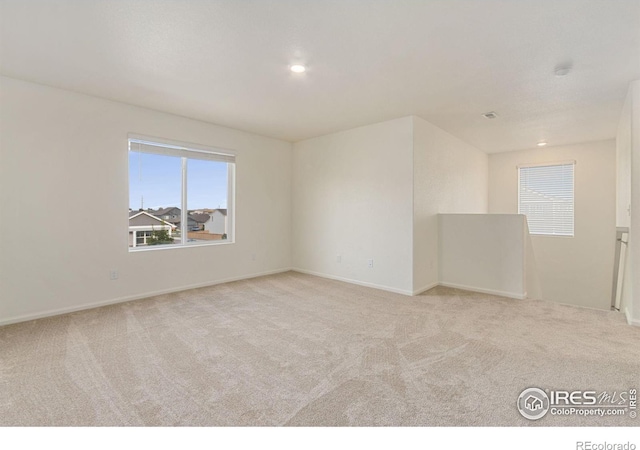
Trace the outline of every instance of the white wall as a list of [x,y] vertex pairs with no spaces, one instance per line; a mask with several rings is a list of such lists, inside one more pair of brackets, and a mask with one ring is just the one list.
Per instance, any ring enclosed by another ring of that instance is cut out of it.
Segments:
[[525,216],[516,214],[440,214],[439,219],[440,259],[440,284],[451,287],[489,293],[519,299],[526,299],[525,276],[526,244],[528,240]]
[[630,266],[629,267],[630,275],[627,279],[632,280],[632,300],[629,306],[630,314],[630,320],[636,325],[640,326],[640,79],[632,83],[630,96],[632,96],[632,112],[631,116],[632,128],[632,149],[631,164],[632,168],[631,173],[631,202],[632,206],[631,211],[630,225],[629,244]]
[[[294,143],[293,151],[293,266],[298,270],[373,286],[404,293],[412,293],[412,270],[413,174],[412,117],[406,117]],[[370,258],[374,260],[373,268],[369,268],[367,262]],[[336,261],[339,254],[342,261]]]
[[536,257],[534,248],[527,221],[524,221],[525,233],[525,290],[527,298],[534,299],[543,299],[542,293],[537,259]]
[[[616,137],[616,176],[617,180],[616,199],[616,226],[621,227],[630,227],[631,209],[631,168],[632,146],[632,88],[630,88],[621,114]],[[625,257],[619,270],[623,273],[620,307],[620,311],[631,317],[632,304],[631,255],[628,249],[621,249]],[[630,240],[627,234],[627,242]]]
[[414,147],[414,241],[413,246],[414,258],[414,277],[413,288],[414,292],[420,292],[437,284],[439,280],[438,253],[438,213],[486,213],[488,206],[488,155],[469,145],[419,117],[413,117]]
[[617,225],[629,227],[628,244],[625,266],[620,269],[624,271],[624,278],[622,292],[621,310],[627,315],[628,321],[640,326],[640,178],[640,79],[631,83],[619,123],[616,141],[617,157]]
[[[291,241],[291,144],[184,118],[3,77],[0,81],[0,224],[0,324],[125,299],[290,268]],[[128,166],[127,136],[128,132],[237,150],[236,244],[128,253]],[[119,279],[111,282],[108,272],[113,269],[119,270]]]
[[631,143],[632,139],[631,132],[631,106],[632,100],[630,92],[626,99],[622,112],[618,127],[616,141],[616,226],[621,227],[629,227],[630,221],[631,193]]
[[[482,213],[487,211],[488,159],[487,155],[420,118],[412,116],[294,143],[293,182],[293,264],[298,270],[409,294],[420,292],[438,284],[438,212]],[[374,259],[374,268],[367,268],[368,259]],[[336,262],[339,254],[342,262]]]
[[575,234],[574,238],[540,236],[532,236],[532,243],[536,257],[543,299],[601,309],[610,309],[614,251],[615,247],[615,160],[615,141],[604,141],[565,146],[492,154],[489,158],[489,212],[494,213],[506,213],[513,214],[518,212],[518,174],[516,166],[520,164],[575,160]]

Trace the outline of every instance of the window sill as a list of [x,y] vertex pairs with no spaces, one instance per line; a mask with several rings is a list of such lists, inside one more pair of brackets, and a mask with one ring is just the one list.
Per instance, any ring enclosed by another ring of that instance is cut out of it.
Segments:
[[544,234],[537,234],[529,232],[529,235],[532,237],[542,237],[557,238],[561,238],[570,239],[575,237],[575,235],[564,235]]
[[228,239],[223,242],[222,241],[218,242],[194,243],[167,245],[133,247],[129,247],[129,253],[147,252],[152,251],[170,250],[186,248],[197,248],[202,247],[221,246],[233,244],[236,242]]

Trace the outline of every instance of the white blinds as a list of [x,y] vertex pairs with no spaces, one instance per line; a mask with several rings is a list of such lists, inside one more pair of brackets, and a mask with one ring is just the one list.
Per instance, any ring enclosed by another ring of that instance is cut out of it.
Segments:
[[235,163],[235,155],[219,152],[214,149],[210,149],[202,147],[198,148],[194,146],[187,147],[166,142],[157,142],[149,140],[129,137],[129,147],[130,151],[135,152],[150,153],[160,155],[183,157],[191,159],[197,159],[231,163]]
[[518,167],[519,173],[519,213],[527,216],[528,225],[531,234],[566,236],[574,236],[574,162],[550,165],[524,166]]

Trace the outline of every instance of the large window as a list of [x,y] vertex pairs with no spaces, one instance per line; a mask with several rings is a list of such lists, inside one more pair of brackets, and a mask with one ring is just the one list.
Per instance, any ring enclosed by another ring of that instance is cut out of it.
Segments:
[[152,138],[129,137],[129,249],[167,248],[189,245],[213,244],[233,241],[233,214],[235,157],[231,152]]
[[574,170],[575,162],[570,162],[541,165],[523,165],[518,167],[519,175],[519,191],[518,212],[527,216],[528,227],[531,234],[558,236],[574,236]]

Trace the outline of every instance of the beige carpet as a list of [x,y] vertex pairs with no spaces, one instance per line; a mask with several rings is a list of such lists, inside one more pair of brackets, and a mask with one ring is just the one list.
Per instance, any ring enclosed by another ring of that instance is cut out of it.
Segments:
[[0,425],[191,425],[204,426],[257,425],[365,426],[374,425],[432,426],[437,425],[592,425],[639,426],[640,420],[623,417],[546,417],[534,423],[524,419],[516,410],[516,398],[524,388],[623,390],[640,385],[640,328],[627,326],[622,315],[534,301],[520,301],[438,287],[418,297],[409,297],[291,272],[167,295],[0,328]]

